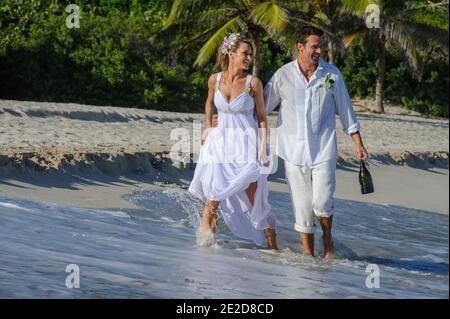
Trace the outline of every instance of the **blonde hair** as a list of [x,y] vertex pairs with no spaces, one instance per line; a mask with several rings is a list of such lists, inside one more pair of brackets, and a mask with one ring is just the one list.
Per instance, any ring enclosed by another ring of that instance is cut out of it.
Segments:
[[250,39],[242,37],[238,34],[233,33],[225,38],[218,50],[217,62],[221,67],[222,71],[227,70],[229,65],[229,57],[228,52],[236,52],[239,47],[241,43],[245,43],[249,44],[252,49],[252,52],[254,52],[252,41]]

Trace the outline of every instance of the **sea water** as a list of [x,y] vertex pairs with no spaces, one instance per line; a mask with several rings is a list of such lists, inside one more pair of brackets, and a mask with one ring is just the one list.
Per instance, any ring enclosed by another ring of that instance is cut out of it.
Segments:
[[[272,251],[256,246],[251,242],[234,237],[220,219],[215,242],[210,248],[196,245],[202,204],[182,188],[168,188],[160,190],[140,190],[126,196],[127,200],[137,205],[139,209],[106,210],[77,208],[58,204],[0,197],[0,297],[5,298],[449,298],[449,216],[399,206],[381,205],[336,199],[333,232],[338,259],[331,261],[321,258],[320,226],[316,235],[317,258],[302,255],[299,240],[299,233],[293,229],[294,218],[289,194],[271,191],[269,199],[277,219],[277,229],[280,252]],[[69,284],[75,274],[79,280],[79,288]],[[74,264],[78,270],[71,270]]]

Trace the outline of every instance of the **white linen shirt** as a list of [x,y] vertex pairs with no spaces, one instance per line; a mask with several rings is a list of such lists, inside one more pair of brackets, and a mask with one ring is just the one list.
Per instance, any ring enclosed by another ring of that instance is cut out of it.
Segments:
[[[264,95],[267,115],[280,104],[280,108],[277,123],[277,137],[276,154],[293,165],[312,165],[329,160],[336,159],[337,155],[336,121],[335,114],[339,115],[345,133],[350,134],[359,131],[359,125],[347,90],[341,73],[337,67],[320,59],[315,72],[308,82],[300,70],[297,59],[278,69],[264,88]],[[327,76],[335,82],[328,88],[324,82]]]

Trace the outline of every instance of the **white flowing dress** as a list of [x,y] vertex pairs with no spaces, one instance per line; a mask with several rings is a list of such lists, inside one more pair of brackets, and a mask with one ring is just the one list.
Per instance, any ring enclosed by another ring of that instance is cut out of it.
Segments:
[[[214,98],[214,103],[218,111],[218,126],[211,129],[200,151],[199,157],[192,181],[188,191],[203,201],[209,200],[220,201],[219,210],[225,222],[233,234],[244,239],[253,240],[258,246],[265,246],[266,242],[263,230],[267,228],[275,228],[275,217],[271,211],[271,207],[268,201],[268,187],[267,183],[268,169],[258,161],[258,150],[259,144],[258,125],[254,110],[255,106],[253,98],[249,93],[252,75],[247,76],[245,90],[228,103],[220,90],[220,83],[222,72],[217,74]],[[246,190],[252,182],[257,182],[253,208],[249,200]]]

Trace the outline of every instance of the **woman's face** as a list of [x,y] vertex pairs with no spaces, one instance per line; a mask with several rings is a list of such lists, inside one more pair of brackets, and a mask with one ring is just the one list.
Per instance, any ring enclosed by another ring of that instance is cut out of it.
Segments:
[[230,57],[231,65],[234,67],[241,69],[248,70],[251,63],[253,54],[252,49],[252,48],[248,43],[242,42],[239,45],[239,46],[235,52],[230,52]]

